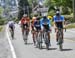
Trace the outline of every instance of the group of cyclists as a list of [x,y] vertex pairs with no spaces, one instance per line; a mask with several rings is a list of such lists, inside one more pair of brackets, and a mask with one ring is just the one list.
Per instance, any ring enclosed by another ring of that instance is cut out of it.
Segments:
[[[50,18],[47,17],[46,15],[42,16],[42,18],[39,17],[39,16],[34,16],[31,21],[30,21],[29,17],[27,16],[27,14],[24,14],[21,20],[20,20],[21,21],[21,29],[22,29],[22,34],[24,34],[24,26],[26,26],[27,29],[28,31],[27,32],[29,33],[31,29],[32,37],[33,39],[34,46],[36,43],[35,35],[37,35],[37,31],[38,31],[43,34],[43,31],[46,29],[48,33],[48,40],[49,40],[49,45],[51,45],[51,43],[50,43],[50,34],[52,30],[52,28],[51,28],[51,22],[50,22]],[[56,11],[56,15],[53,16],[54,26],[56,30],[56,41],[58,43],[58,35],[57,34],[58,33],[58,29],[60,27],[62,29],[62,39],[63,39],[63,24],[64,24],[64,16],[62,16],[59,10]],[[13,26],[14,23],[12,21],[11,24],[9,24],[9,28],[14,29],[11,26]],[[42,35],[44,37],[44,35]],[[10,25],[12,25],[10,26]]]

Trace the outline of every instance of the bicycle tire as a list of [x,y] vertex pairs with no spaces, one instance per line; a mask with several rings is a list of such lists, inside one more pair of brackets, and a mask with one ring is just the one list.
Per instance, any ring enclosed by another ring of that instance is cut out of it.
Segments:
[[13,40],[14,38],[14,31],[11,30],[11,36]]
[[63,47],[62,49],[62,44],[59,45],[59,50],[62,51]]
[[23,39],[25,43],[26,45],[27,43],[27,38],[26,29],[24,32]]
[[46,49],[49,50],[49,42],[47,33],[46,31],[45,38]]
[[62,49],[62,45],[63,41],[62,36],[62,31],[60,29],[58,32],[58,42],[60,52]]

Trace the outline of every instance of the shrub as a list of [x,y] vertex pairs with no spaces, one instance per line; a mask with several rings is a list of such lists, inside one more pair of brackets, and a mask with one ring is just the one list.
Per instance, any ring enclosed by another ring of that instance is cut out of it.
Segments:
[[2,31],[3,27],[1,25],[0,28],[0,33]]
[[54,10],[50,10],[52,11],[48,12],[48,15],[54,16],[55,14]]
[[1,19],[0,20],[0,25],[3,25],[5,22],[5,20]]
[[64,15],[66,21],[70,22],[71,23],[75,22],[74,21],[73,16],[71,15]]

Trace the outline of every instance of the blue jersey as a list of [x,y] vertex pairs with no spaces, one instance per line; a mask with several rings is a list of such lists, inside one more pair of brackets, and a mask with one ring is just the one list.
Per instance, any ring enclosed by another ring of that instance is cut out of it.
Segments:
[[47,23],[48,26],[49,24],[49,29],[51,27],[51,23],[49,19],[48,18],[46,19],[42,18],[41,21],[41,27],[43,27],[43,24],[46,23]]
[[64,20],[64,16],[58,16],[60,17],[54,16],[53,18],[54,22],[63,22]]

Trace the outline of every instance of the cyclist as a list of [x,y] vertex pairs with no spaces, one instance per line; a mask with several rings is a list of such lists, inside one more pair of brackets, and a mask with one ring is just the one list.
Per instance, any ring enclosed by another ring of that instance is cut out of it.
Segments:
[[[63,26],[64,20],[64,16],[61,15],[59,10],[55,12],[57,13],[56,14],[53,18],[54,22],[54,26],[56,30],[56,40],[58,43],[58,38],[57,34],[59,26],[61,29],[62,27],[62,32],[63,34]],[[63,39],[63,35],[62,34],[62,39]]]
[[15,25],[14,20],[13,22],[12,20],[8,22],[9,28],[14,31]]
[[[35,34],[37,37],[38,32],[41,32],[41,26],[40,17],[37,17],[35,22],[34,20],[34,26]],[[40,34],[40,36],[41,36],[41,35]]]
[[29,34],[30,22],[30,20],[28,16],[26,15],[28,14],[24,14],[21,20],[21,24],[22,30],[22,34],[24,34],[24,31],[25,27],[24,29],[25,25],[28,31]]
[[8,22],[8,24],[10,32],[12,31],[13,32],[13,36],[14,35],[15,23],[15,22],[11,20],[11,21]]
[[33,17],[31,23],[31,27],[32,31],[31,29],[33,41],[34,45],[35,43],[35,36],[34,25],[35,20],[36,22],[36,17]]
[[42,31],[45,29],[49,30],[48,31],[48,35],[49,43],[51,46],[50,41],[50,37],[51,25],[50,21],[46,16],[42,16],[44,17],[41,19],[41,27]]

